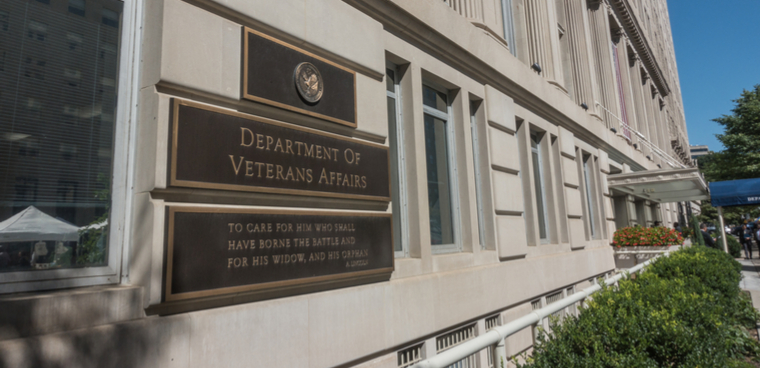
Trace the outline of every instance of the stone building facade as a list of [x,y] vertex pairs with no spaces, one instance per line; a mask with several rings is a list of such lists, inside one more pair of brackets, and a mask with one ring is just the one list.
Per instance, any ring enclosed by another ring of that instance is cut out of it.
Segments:
[[[616,227],[678,222],[678,205],[609,189],[607,176],[692,166],[666,0],[124,0],[10,0],[0,4],[0,126],[2,130],[0,234],[11,231],[30,205],[51,217],[28,219],[77,227],[79,241],[53,234],[0,237],[0,366],[244,367],[405,367],[582,289],[614,270],[611,239]],[[310,265],[302,276],[296,268],[239,281],[236,268],[274,266],[275,259],[229,256],[243,246],[219,240],[236,231],[236,222],[213,228],[222,216],[263,216],[262,227],[319,216],[379,247],[356,250],[334,245],[346,267],[376,267],[365,271],[337,271]],[[314,170],[315,190],[304,182],[314,156],[298,157],[320,138],[319,160],[345,159],[346,163],[376,162],[363,173],[337,173],[337,181]],[[299,57],[317,66],[322,75],[299,86],[300,71],[285,68],[287,58]],[[530,352],[535,330],[527,329],[506,340],[508,355]],[[290,167],[257,162],[277,152],[278,137],[266,129],[306,140],[283,140]],[[485,350],[460,362],[462,367],[494,367],[492,356]],[[192,113],[216,124],[187,137]],[[243,139],[216,142],[233,119]],[[261,149],[249,161],[236,153],[241,146]],[[245,180],[256,175],[277,180],[251,186]],[[225,180],[207,151],[222,158]],[[185,223],[181,213],[212,214]],[[199,179],[187,179],[198,172],[211,173]]]

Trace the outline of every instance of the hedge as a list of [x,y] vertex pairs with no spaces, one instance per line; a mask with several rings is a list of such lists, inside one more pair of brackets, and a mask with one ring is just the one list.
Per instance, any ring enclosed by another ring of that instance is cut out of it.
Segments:
[[744,360],[760,356],[760,344],[747,333],[760,318],[747,296],[741,293],[738,284],[741,277],[741,266],[728,255],[720,251],[704,247],[690,247],[657,260],[645,271],[636,277],[620,280],[618,287],[603,287],[582,309],[579,317],[568,317],[561,323],[552,322],[552,334],[539,333],[533,353],[521,367],[585,367],[754,367]]
[[[729,253],[735,258],[741,258],[743,249],[742,245],[739,242],[734,236],[727,234],[727,242]],[[721,237],[718,233],[715,242],[720,250],[723,246]]]

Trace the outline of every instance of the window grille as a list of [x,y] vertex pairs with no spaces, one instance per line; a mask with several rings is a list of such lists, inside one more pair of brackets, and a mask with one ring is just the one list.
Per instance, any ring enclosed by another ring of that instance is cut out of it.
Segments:
[[[537,310],[541,308],[542,308],[542,303],[541,299],[538,299],[531,302],[532,311],[533,310]],[[533,339],[534,343],[535,343],[539,333],[538,327],[542,324],[542,321],[540,321],[535,325],[533,327]]]
[[[550,295],[546,297],[547,305],[553,304],[554,303],[564,298],[561,291],[554,294]],[[553,315],[551,316],[561,319],[564,317],[564,312],[565,311],[561,310],[551,314]]]
[[[440,353],[446,350],[463,343],[475,337],[475,325],[473,324],[441,336],[436,339],[436,352]],[[472,368],[476,367],[476,355],[473,354],[451,365],[446,368]]]
[[[577,316],[577,303],[573,303],[573,304],[569,306],[566,310],[569,315]],[[574,286],[566,289],[566,294],[568,297],[574,294],[575,292],[575,288]]]
[[423,356],[422,352],[423,344],[418,344],[420,345],[413,346],[397,352],[398,368],[405,368],[413,365],[422,360]]
[[486,331],[487,331],[495,327],[500,325],[499,321],[499,317],[500,316],[496,315],[485,320],[485,325]]
[[[495,327],[500,325],[499,320],[499,315],[495,315],[485,320],[485,330],[487,331]],[[494,364],[493,360],[495,355],[493,345],[487,349],[487,358],[488,368],[494,368]]]

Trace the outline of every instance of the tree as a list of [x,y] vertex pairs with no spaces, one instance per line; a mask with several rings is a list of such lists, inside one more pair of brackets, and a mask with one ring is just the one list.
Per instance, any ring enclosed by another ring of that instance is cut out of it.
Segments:
[[[736,104],[731,115],[726,115],[712,120],[724,126],[724,133],[715,135],[718,139],[725,146],[725,150],[704,156],[699,159],[699,166],[708,182],[755,178],[760,177],[760,85],[755,85],[753,90],[743,92],[739,99],[733,100]],[[741,223],[741,214],[749,213],[757,217],[757,206],[724,208],[724,218],[727,224],[733,223],[737,224]],[[702,214],[699,221],[715,220],[711,222],[717,223],[717,213],[706,201],[702,206]]]
[[700,158],[700,167],[708,181],[720,181],[753,178],[760,177],[760,85],[756,85],[752,91],[745,90],[739,99],[733,101],[736,103],[731,115],[726,115],[712,120],[724,126],[724,134],[716,134],[717,139],[725,146],[725,150]]
[[[760,214],[760,207],[754,206],[739,206],[735,207],[724,207],[723,209],[724,225],[737,225],[743,223],[742,215],[749,214],[751,218],[757,218]],[[717,209],[711,205],[709,201],[703,201],[701,207],[701,214],[697,218],[698,222],[710,223],[718,226],[719,224]]]

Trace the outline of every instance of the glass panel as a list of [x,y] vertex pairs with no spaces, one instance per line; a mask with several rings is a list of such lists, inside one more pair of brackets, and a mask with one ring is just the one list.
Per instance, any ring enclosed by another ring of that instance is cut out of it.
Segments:
[[534,171],[534,178],[536,197],[536,201],[538,216],[539,231],[540,239],[547,239],[546,227],[545,214],[543,187],[540,161],[539,152],[532,152],[532,156]]
[[68,10],[69,12],[80,16],[84,16],[85,14],[85,1],[83,0],[69,0],[68,6]]
[[442,112],[447,113],[448,111],[447,99],[447,95],[441,92],[439,92],[427,86],[423,86],[423,101],[424,105],[434,108]]
[[386,69],[386,91],[390,92],[395,93],[395,75],[394,71],[390,69]]
[[389,130],[389,141],[391,156],[391,161],[392,199],[393,223],[394,251],[399,252],[403,250],[402,246],[401,227],[401,219],[400,194],[401,186],[399,174],[399,149],[397,139],[397,120],[396,103],[395,98],[387,97],[387,107]]
[[428,195],[430,218],[430,231],[432,244],[454,244],[452,209],[447,143],[446,122],[428,115],[424,115],[427,171]]
[[[70,16],[71,9],[84,11],[84,0],[72,0],[63,9],[20,0],[3,0],[10,32],[0,32],[0,44],[7,46],[4,70],[0,72],[0,198],[0,272],[99,266],[107,263],[112,160],[118,55],[119,29],[103,25],[100,19]],[[92,11],[110,10],[119,16],[122,2],[110,0],[88,1]],[[104,53],[99,51],[109,44],[115,52]],[[115,81],[110,85],[102,84],[103,80]]]
[[536,197],[536,205],[538,217],[539,232],[540,238],[543,240],[548,238],[547,232],[546,215],[546,210],[544,198],[544,186],[541,159],[539,137],[535,134],[531,134],[531,152],[533,167],[534,182]]
[[589,162],[590,158],[588,158],[583,162],[584,170],[584,176],[587,204],[589,211],[589,219],[591,234],[592,238],[595,237],[595,228],[594,209],[592,193],[591,188],[591,177],[589,169]]

